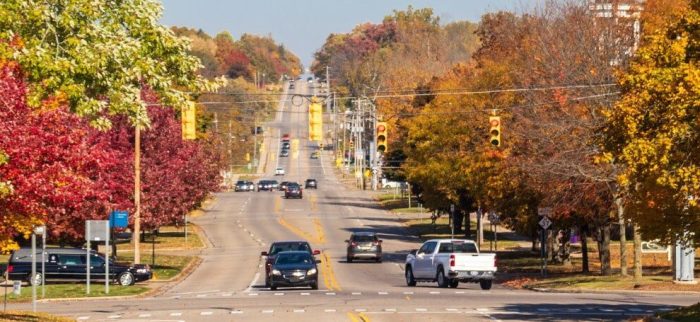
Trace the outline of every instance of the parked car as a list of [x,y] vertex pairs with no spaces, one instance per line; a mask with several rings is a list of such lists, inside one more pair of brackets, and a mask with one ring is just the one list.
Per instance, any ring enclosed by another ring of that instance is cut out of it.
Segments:
[[271,271],[269,280],[269,286],[271,290],[276,290],[279,286],[288,287],[310,286],[312,290],[318,289],[318,271],[315,260],[312,255],[305,251],[286,251],[278,254],[271,266]]
[[235,192],[241,192],[250,191],[250,187],[248,182],[246,181],[238,180],[240,181],[237,181],[235,186],[234,189]]
[[261,252],[261,256],[265,256],[265,271],[266,275],[265,284],[268,288],[270,285],[270,276],[272,264],[275,262],[276,255],[280,253],[286,251],[303,251],[315,256],[321,253],[317,250],[312,250],[310,244],[306,241],[298,241],[281,241],[273,242],[270,246],[269,251],[265,252],[266,251]]
[[289,142],[287,141],[283,141],[282,144],[281,149],[286,150],[290,149],[291,146]]
[[314,188],[312,189],[317,189],[317,181],[316,179],[308,178],[310,179],[306,179],[305,184],[305,188],[307,189]]
[[345,241],[347,244],[346,258],[349,263],[356,259],[367,259],[374,260],[377,262],[381,262],[382,258],[382,240],[380,240],[374,232],[353,232],[349,239]]
[[483,290],[491,289],[493,279],[497,270],[495,254],[480,254],[474,241],[458,239],[434,239],[426,241],[418,250],[413,251],[406,257],[405,268],[405,278],[408,286],[415,286],[417,282],[437,282],[439,287],[448,287],[456,288],[460,282],[479,283]]
[[[45,276],[42,278],[40,269],[33,277],[31,273],[32,254],[30,248],[21,248],[12,252],[8,263],[7,270],[10,280],[17,280],[26,281],[31,285],[41,285],[43,281],[81,281],[86,280],[87,270],[87,249],[73,248],[47,248],[44,256]],[[141,264],[130,265],[114,262],[109,260],[109,280],[124,286],[132,285],[136,282],[152,279],[152,272],[149,266]],[[91,279],[104,281],[106,265],[105,256],[90,250]],[[41,267],[42,254],[39,248],[36,253],[37,259],[37,267]]]
[[285,191],[284,196],[284,198],[297,198],[302,199],[303,197],[303,192],[301,186],[297,183],[289,183],[284,191]]
[[289,141],[290,137],[290,135],[288,134],[283,134],[281,139],[284,143],[284,141]]
[[275,171],[275,175],[285,175],[285,171],[284,168],[280,167],[277,167]]

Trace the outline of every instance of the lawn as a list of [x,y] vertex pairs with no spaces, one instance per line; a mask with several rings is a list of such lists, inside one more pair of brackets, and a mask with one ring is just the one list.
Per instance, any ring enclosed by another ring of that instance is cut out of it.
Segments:
[[[150,251],[149,252],[141,254],[141,263],[151,265],[154,275],[153,280],[168,280],[179,274],[187,265],[193,261],[197,257],[190,256],[163,255],[156,253],[155,259],[155,263],[153,262],[153,258]],[[124,254],[118,254],[118,262],[133,262],[133,253],[126,253]]]
[[[154,235],[150,232],[146,232],[141,242],[141,252],[144,253],[148,252],[150,255],[154,241],[156,252],[163,250],[190,249],[203,248],[204,244],[197,233],[195,232],[196,226],[189,224],[188,226],[187,243],[185,243],[185,237],[184,228],[171,226],[162,227],[154,240]],[[117,243],[117,253],[125,252],[133,252],[133,246],[129,240],[122,240]]]
[[12,321],[31,322],[38,321],[45,322],[63,322],[76,321],[73,319],[64,317],[60,317],[52,315],[45,313],[37,313],[18,311],[5,311],[0,313],[0,321]]
[[663,313],[658,315],[658,317],[668,320],[682,322],[691,322],[700,321],[700,303],[690,306],[677,309],[669,312]]
[[[46,296],[43,298],[74,298],[91,297],[114,296],[120,296],[135,295],[143,293],[151,289],[140,282],[131,286],[122,286],[111,284],[109,288],[109,294],[104,294],[104,281],[91,282],[91,291],[89,295],[86,294],[86,283],[53,284],[49,282],[45,287]],[[31,286],[24,285],[22,286],[20,295],[15,295],[12,291],[12,284],[6,284],[2,283],[3,292],[0,296],[3,296],[6,289],[8,301],[30,301],[32,298],[32,290]],[[41,287],[37,286],[37,298],[42,299]]]

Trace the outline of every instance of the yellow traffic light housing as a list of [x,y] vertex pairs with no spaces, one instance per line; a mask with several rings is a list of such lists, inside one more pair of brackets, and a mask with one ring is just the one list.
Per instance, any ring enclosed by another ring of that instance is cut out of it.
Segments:
[[309,140],[314,141],[323,141],[323,110],[321,102],[317,98],[313,97],[309,106]]
[[490,144],[496,147],[500,147],[501,145],[501,121],[499,116],[490,116],[489,119],[490,128],[489,132],[490,136]]
[[381,153],[385,153],[387,151],[388,145],[388,130],[387,123],[385,122],[377,122],[376,131],[376,142],[377,152]]
[[190,104],[187,106],[182,108],[181,113],[181,118],[182,136],[183,140],[192,140],[196,139],[196,122],[195,124],[196,116],[196,110],[194,104]]

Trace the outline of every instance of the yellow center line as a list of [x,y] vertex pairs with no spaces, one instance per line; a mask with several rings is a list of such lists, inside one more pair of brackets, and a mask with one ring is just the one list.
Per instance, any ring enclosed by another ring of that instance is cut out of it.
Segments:
[[279,216],[278,219],[279,224],[286,228],[295,234],[304,239],[315,243],[317,240],[313,235],[309,234],[293,225],[286,221],[283,217]]
[[363,322],[369,322],[370,320],[364,313],[360,313],[358,314],[360,318]]
[[355,314],[352,312],[347,312],[347,315],[352,322],[361,322],[360,318]]
[[310,194],[309,196],[309,200],[310,204],[311,212],[316,212],[318,211],[317,200],[317,196],[314,194]]
[[319,243],[320,244],[325,244],[325,236],[322,224],[321,223],[319,218],[314,218],[313,221],[316,229],[317,235],[317,240]]

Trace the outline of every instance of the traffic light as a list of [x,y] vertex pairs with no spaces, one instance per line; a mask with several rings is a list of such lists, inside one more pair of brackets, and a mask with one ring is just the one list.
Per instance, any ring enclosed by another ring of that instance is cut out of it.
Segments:
[[316,98],[312,96],[311,102],[309,106],[309,140],[314,141],[323,141],[323,110],[321,102]]
[[182,132],[182,136],[183,140],[192,140],[196,139],[196,126],[195,128],[196,110],[194,104],[190,104],[187,106],[182,108],[181,115]]
[[501,124],[500,117],[498,116],[490,116],[489,119],[490,129],[489,134],[490,132],[490,142],[493,146],[498,147],[500,147],[501,143]]
[[388,139],[388,132],[387,123],[385,122],[377,122],[376,131],[376,142],[377,152],[381,153],[385,153],[387,151]]

